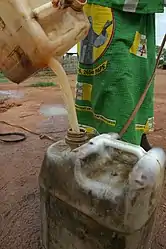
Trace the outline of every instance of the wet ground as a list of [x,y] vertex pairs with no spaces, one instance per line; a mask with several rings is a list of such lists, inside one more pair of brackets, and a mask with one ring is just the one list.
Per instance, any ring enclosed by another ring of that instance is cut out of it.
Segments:
[[[44,139],[41,140],[38,136],[27,132],[27,139],[23,142],[12,144],[8,144],[0,143],[0,249],[40,249],[40,225],[39,202],[38,176],[45,151],[52,142]],[[20,125],[39,133],[50,133],[57,140],[65,136],[68,125],[67,119],[59,87],[39,88],[27,87],[31,84],[42,79],[32,78],[18,87],[13,84],[0,84],[0,90],[5,92],[5,97],[7,94],[7,100],[0,102],[0,119],[10,123]],[[156,89],[155,119],[156,125],[156,131],[150,137],[150,141],[155,145],[161,146],[166,149],[166,86],[166,72],[162,71],[158,71]],[[162,249],[166,248],[166,197],[165,196],[166,186],[158,215],[155,233],[153,237],[153,245],[152,249]],[[22,131],[21,129],[8,126],[4,124],[0,123],[0,132],[17,131]],[[75,76],[69,76],[70,83],[74,94]],[[50,81],[57,82],[57,78],[51,78]],[[17,96],[16,92],[20,92]]]
[[43,104],[45,105],[41,105],[40,109],[40,113],[44,115],[45,116],[49,116],[47,117],[51,116],[53,117],[56,116],[62,116],[67,115],[67,112],[63,105],[53,104],[47,105]]
[[0,97],[1,99],[6,98],[19,99],[23,97],[24,97],[24,92],[19,90],[20,89],[16,90],[0,90]]

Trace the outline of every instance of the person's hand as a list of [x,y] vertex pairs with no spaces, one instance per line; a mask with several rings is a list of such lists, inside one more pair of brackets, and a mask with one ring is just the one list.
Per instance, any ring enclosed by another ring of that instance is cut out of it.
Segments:
[[73,0],[52,0],[53,7],[58,8],[66,8],[71,6],[73,2]]
[[52,0],[52,3],[53,7],[57,8],[59,4],[60,0]]

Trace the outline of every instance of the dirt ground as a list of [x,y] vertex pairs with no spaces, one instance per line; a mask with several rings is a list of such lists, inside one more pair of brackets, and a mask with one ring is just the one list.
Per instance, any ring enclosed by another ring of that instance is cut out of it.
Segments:
[[[40,249],[40,227],[39,204],[38,177],[44,154],[47,148],[52,142],[45,139],[41,139],[36,135],[27,132],[27,139],[23,142],[13,144],[0,142],[0,249]],[[5,101],[0,99],[0,120],[8,122],[12,124],[20,125],[39,133],[48,133],[57,140],[64,136],[67,126],[67,119],[65,115],[50,117],[44,116],[39,112],[41,105],[46,104],[63,104],[60,90],[58,86],[54,87],[42,88],[27,87],[30,83],[42,80],[35,77],[30,79],[18,87],[12,83],[0,84],[0,90],[16,90],[24,95],[23,97],[16,99],[11,98]],[[155,95],[155,114],[156,130],[149,136],[150,142],[166,149],[166,71],[159,70],[157,73]],[[155,232],[153,236],[153,249],[166,248],[166,198],[164,193],[158,216]],[[0,132],[17,131],[22,131],[22,130],[0,123]],[[74,92],[75,76],[70,74],[69,79]],[[57,82],[57,78],[52,78],[48,80]]]

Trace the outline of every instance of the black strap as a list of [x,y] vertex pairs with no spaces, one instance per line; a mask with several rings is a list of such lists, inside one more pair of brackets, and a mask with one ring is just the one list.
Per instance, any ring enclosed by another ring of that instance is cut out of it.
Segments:
[[[0,141],[8,143],[13,143],[23,141],[28,137],[23,133],[17,132],[10,132],[8,133],[0,133],[0,137]],[[18,136],[18,138],[9,140],[10,139],[5,139],[1,138],[1,137],[5,137],[6,136]]]

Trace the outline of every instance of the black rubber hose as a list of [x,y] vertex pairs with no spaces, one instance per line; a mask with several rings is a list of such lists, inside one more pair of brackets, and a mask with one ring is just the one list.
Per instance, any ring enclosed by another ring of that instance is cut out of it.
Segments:
[[[11,132],[7,133],[0,133],[0,137],[0,141],[7,143],[14,143],[24,141],[27,137],[24,133],[16,132]],[[14,136],[12,135],[17,136],[18,136],[18,138],[10,140],[9,139],[5,139],[1,138],[1,137],[10,136]]]

